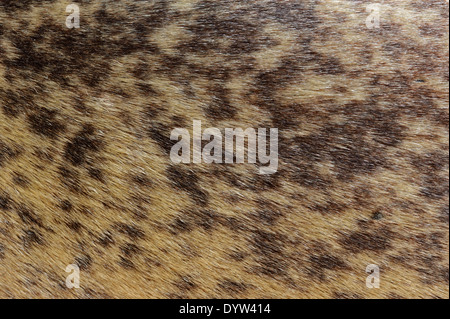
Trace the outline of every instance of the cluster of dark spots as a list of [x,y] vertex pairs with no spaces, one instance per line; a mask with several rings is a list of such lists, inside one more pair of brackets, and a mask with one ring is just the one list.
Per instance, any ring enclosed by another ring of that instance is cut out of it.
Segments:
[[[50,79],[62,85],[67,85],[73,75],[77,76],[87,85],[95,87],[108,78],[111,70],[110,60],[124,56],[140,50],[146,50],[146,42],[132,32],[127,32],[127,26],[132,25],[125,22],[106,25],[95,26],[87,24],[83,28],[69,30],[59,23],[51,21],[33,32],[31,36],[19,36],[13,40],[13,45],[19,50],[19,56],[15,59],[7,62],[7,66],[24,70],[30,70],[36,73],[46,73]],[[49,51],[38,50],[37,46],[45,45],[53,49]],[[120,35],[124,35],[113,39],[112,35]]]
[[85,271],[89,269],[92,265],[93,260],[91,256],[87,255],[82,255],[75,258],[75,260],[76,266],[77,264],[80,269],[80,270]]
[[115,14],[108,13],[105,6],[102,6],[102,8],[95,12],[94,15],[95,19],[99,22],[100,25],[111,25],[123,22],[123,21],[125,17],[122,16],[118,16]]
[[384,251],[391,248],[391,242],[395,235],[387,228],[382,228],[374,232],[358,231],[353,232],[349,234],[342,234],[339,240],[340,245],[347,250],[351,251],[353,253],[359,253],[365,251]]
[[373,148],[367,145],[361,135],[353,135],[352,133],[346,132],[347,128],[330,129],[330,135],[333,136],[341,137],[342,139],[341,145],[331,146],[329,150],[329,154],[333,163],[337,169],[339,178],[343,180],[348,180],[357,174],[374,172],[379,167],[384,164],[385,160],[384,156],[381,153],[381,149]]
[[34,113],[28,116],[28,122],[32,131],[36,134],[44,136],[50,138],[57,138],[59,134],[65,131],[66,127],[61,121],[57,119],[58,112],[55,110],[50,110],[45,108],[41,108]]
[[189,169],[185,169],[180,167],[175,166],[171,166],[166,170],[167,176],[173,187],[179,189],[188,193],[193,200],[198,204],[203,206],[207,205],[209,196],[207,192],[199,187],[199,179],[195,172]]
[[[280,109],[280,105],[275,96],[275,92],[286,87],[286,86],[295,81],[302,81],[302,75],[301,68],[299,65],[298,57],[294,56],[288,56],[283,58],[280,66],[273,70],[260,72],[255,78],[255,82],[254,87],[251,88],[249,92],[249,97],[255,95],[257,99],[253,102],[259,107],[270,112],[273,120],[279,123],[284,121],[289,125],[293,125],[295,121],[287,119],[285,115],[281,114]],[[281,115],[281,118],[277,117]]]
[[42,234],[34,228],[30,228],[32,229],[23,230],[24,235],[20,237],[23,243],[26,248],[30,248],[35,245],[42,245],[44,244],[44,240]]
[[6,250],[5,245],[4,247],[1,243],[0,246],[0,260],[4,259],[5,257],[5,252]]
[[242,294],[246,292],[249,286],[249,285],[243,282],[238,282],[228,279],[224,279],[226,280],[221,281],[218,285],[219,288],[226,292],[234,295],[237,294]]
[[84,126],[82,130],[65,146],[65,151],[64,155],[65,159],[75,166],[79,166],[86,163],[87,157],[90,152],[98,152],[102,146],[102,142],[100,138],[96,135],[96,131],[94,127],[88,124]]
[[188,291],[192,290],[197,287],[197,285],[190,276],[180,276],[180,278],[174,282],[174,284],[179,290],[184,291]]
[[36,48],[36,43],[41,39],[41,35],[36,35],[29,36],[15,36],[11,38],[12,43],[18,51],[18,56],[13,60],[6,60],[5,65],[13,69],[28,70],[38,73],[43,71],[43,70],[50,62],[49,57],[42,52]]
[[134,240],[139,239],[141,239],[145,237],[145,232],[141,229],[138,227],[134,225],[129,225],[122,223],[118,223],[114,225],[114,228],[119,232],[123,234],[128,236],[129,238]]
[[13,183],[21,187],[27,187],[30,183],[27,177],[20,173],[17,173],[17,172],[13,174],[13,178],[12,179]]

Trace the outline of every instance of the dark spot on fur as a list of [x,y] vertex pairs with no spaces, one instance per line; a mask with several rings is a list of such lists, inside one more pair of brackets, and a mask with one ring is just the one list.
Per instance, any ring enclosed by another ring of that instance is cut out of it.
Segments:
[[[442,209],[441,212],[440,220],[445,223],[449,224],[449,207],[448,205]],[[1,196],[0,198],[0,209],[1,207]]]
[[50,110],[42,108],[35,113],[28,116],[28,122],[33,132],[40,135],[51,138],[56,138],[60,133],[65,131],[65,125],[56,118],[58,112],[54,110]]
[[434,175],[436,176],[425,176],[423,182],[422,187],[420,191],[421,195],[425,196],[431,199],[439,199],[445,196],[449,196],[449,181],[448,177],[441,177]]
[[284,241],[285,239],[283,235],[260,230],[257,230],[252,237],[252,248],[257,257],[256,258],[258,265],[256,271],[267,276],[282,276],[286,275],[288,266],[283,253],[284,247]]
[[17,152],[7,145],[0,140],[0,168],[2,167],[5,162],[12,159],[18,155],[18,152]]
[[149,135],[158,145],[166,154],[170,154],[170,151],[173,146],[176,142],[171,140],[170,139],[170,133],[171,129],[167,126],[162,124],[152,124],[150,128],[149,129]]
[[334,255],[328,254],[323,254],[319,255],[314,255],[310,256],[309,260],[311,264],[310,275],[317,277],[321,280],[324,280],[325,276],[325,271],[328,270],[334,271],[338,270],[342,270],[347,268],[347,264],[339,257]]
[[244,283],[240,282],[238,282],[231,280],[227,279],[221,282],[220,282],[218,286],[223,290],[228,293],[235,294],[240,294],[245,293],[248,287],[248,285]]
[[63,184],[73,192],[77,193],[81,191],[81,189],[79,177],[79,173],[74,170],[64,167],[60,167],[58,171],[60,176],[60,179]]
[[17,211],[17,213],[20,218],[25,224],[32,225],[32,224],[36,225],[40,227],[43,227],[42,221],[39,217],[35,215],[35,213],[30,210],[29,209],[22,206],[20,206]]
[[366,250],[371,251],[383,251],[389,249],[391,246],[391,240],[393,236],[392,232],[385,228],[379,230],[374,233],[362,232],[354,232],[348,235],[343,235],[339,241],[342,246],[346,249],[354,253],[358,253]]
[[5,252],[6,248],[1,244],[0,245],[0,260],[4,259],[5,257]]
[[189,291],[193,289],[197,286],[194,282],[191,277],[187,276],[181,276],[179,280],[177,280],[174,284],[176,287],[182,291]]
[[10,208],[11,199],[10,198],[7,194],[0,194],[0,210],[9,210]]
[[170,166],[167,170],[167,175],[173,186],[188,193],[195,202],[200,205],[205,206],[208,201],[208,196],[207,192],[203,190],[198,186],[199,182],[199,178],[192,170],[184,169],[180,167],[174,166]]
[[23,174],[19,173],[14,173],[12,181],[13,181],[13,183],[21,187],[25,187],[29,185],[29,181]]
[[67,212],[71,212],[73,208],[73,204],[68,200],[64,200],[62,201],[60,206],[63,211]]
[[372,218],[374,220],[380,220],[384,218],[384,216],[382,212],[376,211],[378,212],[373,213]]
[[74,221],[70,221],[72,222],[67,223],[68,228],[69,228],[74,231],[78,233],[79,232],[82,230],[83,226],[81,223]]
[[135,239],[140,239],[145,237],[145,234],[143,230],[138,227],[133,225],[128,225],[123,223],[119,223],[115,225],[115,229],[116,229],[121,233],[126,235],[132,239],[137,240]]
[[134,269],[135,267],[134,263],[129,259],[126,258],[122,256],[120,256],[119,264],[122,268],[130,270],[130,269]]
[[176,217],[170,226],[172,233],[176,234],[181,233],[188,232],[192,231],[192,225],[188,222],[186,218],[182,216],[177,216],[179,217]]
[[90,255],[82,255],[82,256],[76,257],[75,262],[82,271],[84,271],[88,270],[91,266],[93,261]]
[[101,246],[106,247],[104,248],[111,246],[109,245],[113,245],[115,242],[113,238],[111,233],[109,232],[105,232],[98,240]]
[[246,259],[247,254],[243,252],[239,251],[234,251],[230,254],[230,258],[235,261],[240,262],[241,262]]
[[319,65],[316,71],[321,74],[337,75],[340,74],[345,73],[345,71],[343,67],[340,63],[338,59],[333,57],[326,57],[328,58],[322,57],[324,58],[319,59]]
[[153,184],[151,180],[144,174],[137,174],[133,176],[132,177],[132,182],[136,184],[143,187],[151,187]]
[[42,234],[38,231],[34,229],[30,229],[26,230],[23,230],[24,234],[21,238],[23,243],[25,247],[29,248],[36,244],[39,245],[43,245],[44,243]]
[[230,104],[228,96],[229,96],[229,92],[223,88],[219,87],[212,90],[212,101],[210,105],[206,108],[205,112],[207,116],[215,120],[221,120],[230,119],[234,118],[237,112],[236,108]]
[[122,252],[126,257],[130,258],[141,253],[142,253],[142,249],[137,246],[136,245],[131,243],[128,243],[126,244],[120,248]]
[[88,168],[88,173],[90,177],[97,181],[104,183],[104,175],[102,170],[97,168],[91,167]]
[[68,142],[65,148],[65,152],[64,156],[72,165],[77,166],[81,165],[85,163],[89,152],[98,152],[101,146],[101,142],[95,135],[95,130],[93,126],[89,125],[85,125],[85,127],[76,135],[72,141]]

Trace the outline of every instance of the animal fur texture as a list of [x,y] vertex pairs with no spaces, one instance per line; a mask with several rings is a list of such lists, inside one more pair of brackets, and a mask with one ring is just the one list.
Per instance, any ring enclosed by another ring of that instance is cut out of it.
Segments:
[[[122,1],[0,0],[0,298],[449,298],[449,60],[449,20],[447,0],[176,0]],[[201,120],[205,128],[279,128],[279,168],[276,174],[260,175],[256,164],[173,164],[169,158],[172,128],[192,128],[193,120]],[[80,267],[80,289],[69,289],[66,285],[68,264]],[[66,7],[73,3],[80,7],[80,28],[68,28]],[[366,286],[368,264],[380,267],[380,288],[370,289]],[[371,17],[374,3],[379,5],[379,27]]]

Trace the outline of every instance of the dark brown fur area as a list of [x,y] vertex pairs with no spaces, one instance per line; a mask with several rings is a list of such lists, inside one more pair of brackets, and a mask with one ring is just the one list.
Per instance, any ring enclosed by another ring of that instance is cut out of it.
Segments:
[[[68,29],[65,24],[67,0],[23,1],[3,0],[0,9],[0,298],[448,298],[449,189],[449,118],[448,3],[444,0],[382,0],[380,28],[370,29],[366,25],[368,1],[264,0],[238,0],[72,1],[80,7],[80,28]],[[175,164],[170,161],[170,132],[177,127],[190,129],[193,120],[201,120],[206,128],[279,128],[279,170],[273,175],[259,175],[257,165]],[[81,270],[81,289],[67,289],[65,267],[76,264]],[[366,266],[373,264],[381,267],[380,289],[366,288]]]

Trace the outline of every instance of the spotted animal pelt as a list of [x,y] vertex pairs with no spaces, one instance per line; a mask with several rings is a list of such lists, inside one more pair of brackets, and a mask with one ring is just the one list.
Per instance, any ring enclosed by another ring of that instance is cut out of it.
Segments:
[[[165,0],[131,1],[0,0],[0,298],[448,298],[449,294],[449,21],[447,0],[381,0],[375,3],[365,0]],[[276,174],[260,175],[257,164],[174,164],[170,157],[173,128],[192,128],[193,120],[201,120],[205,128],[279,128],[279,166]],[[80,268],[80,289],[67,286],[68,265]],[[80,27],[69,27],[67,5],[79,6]],[[367,267],[379,270],[379,288],[369,285]]]

